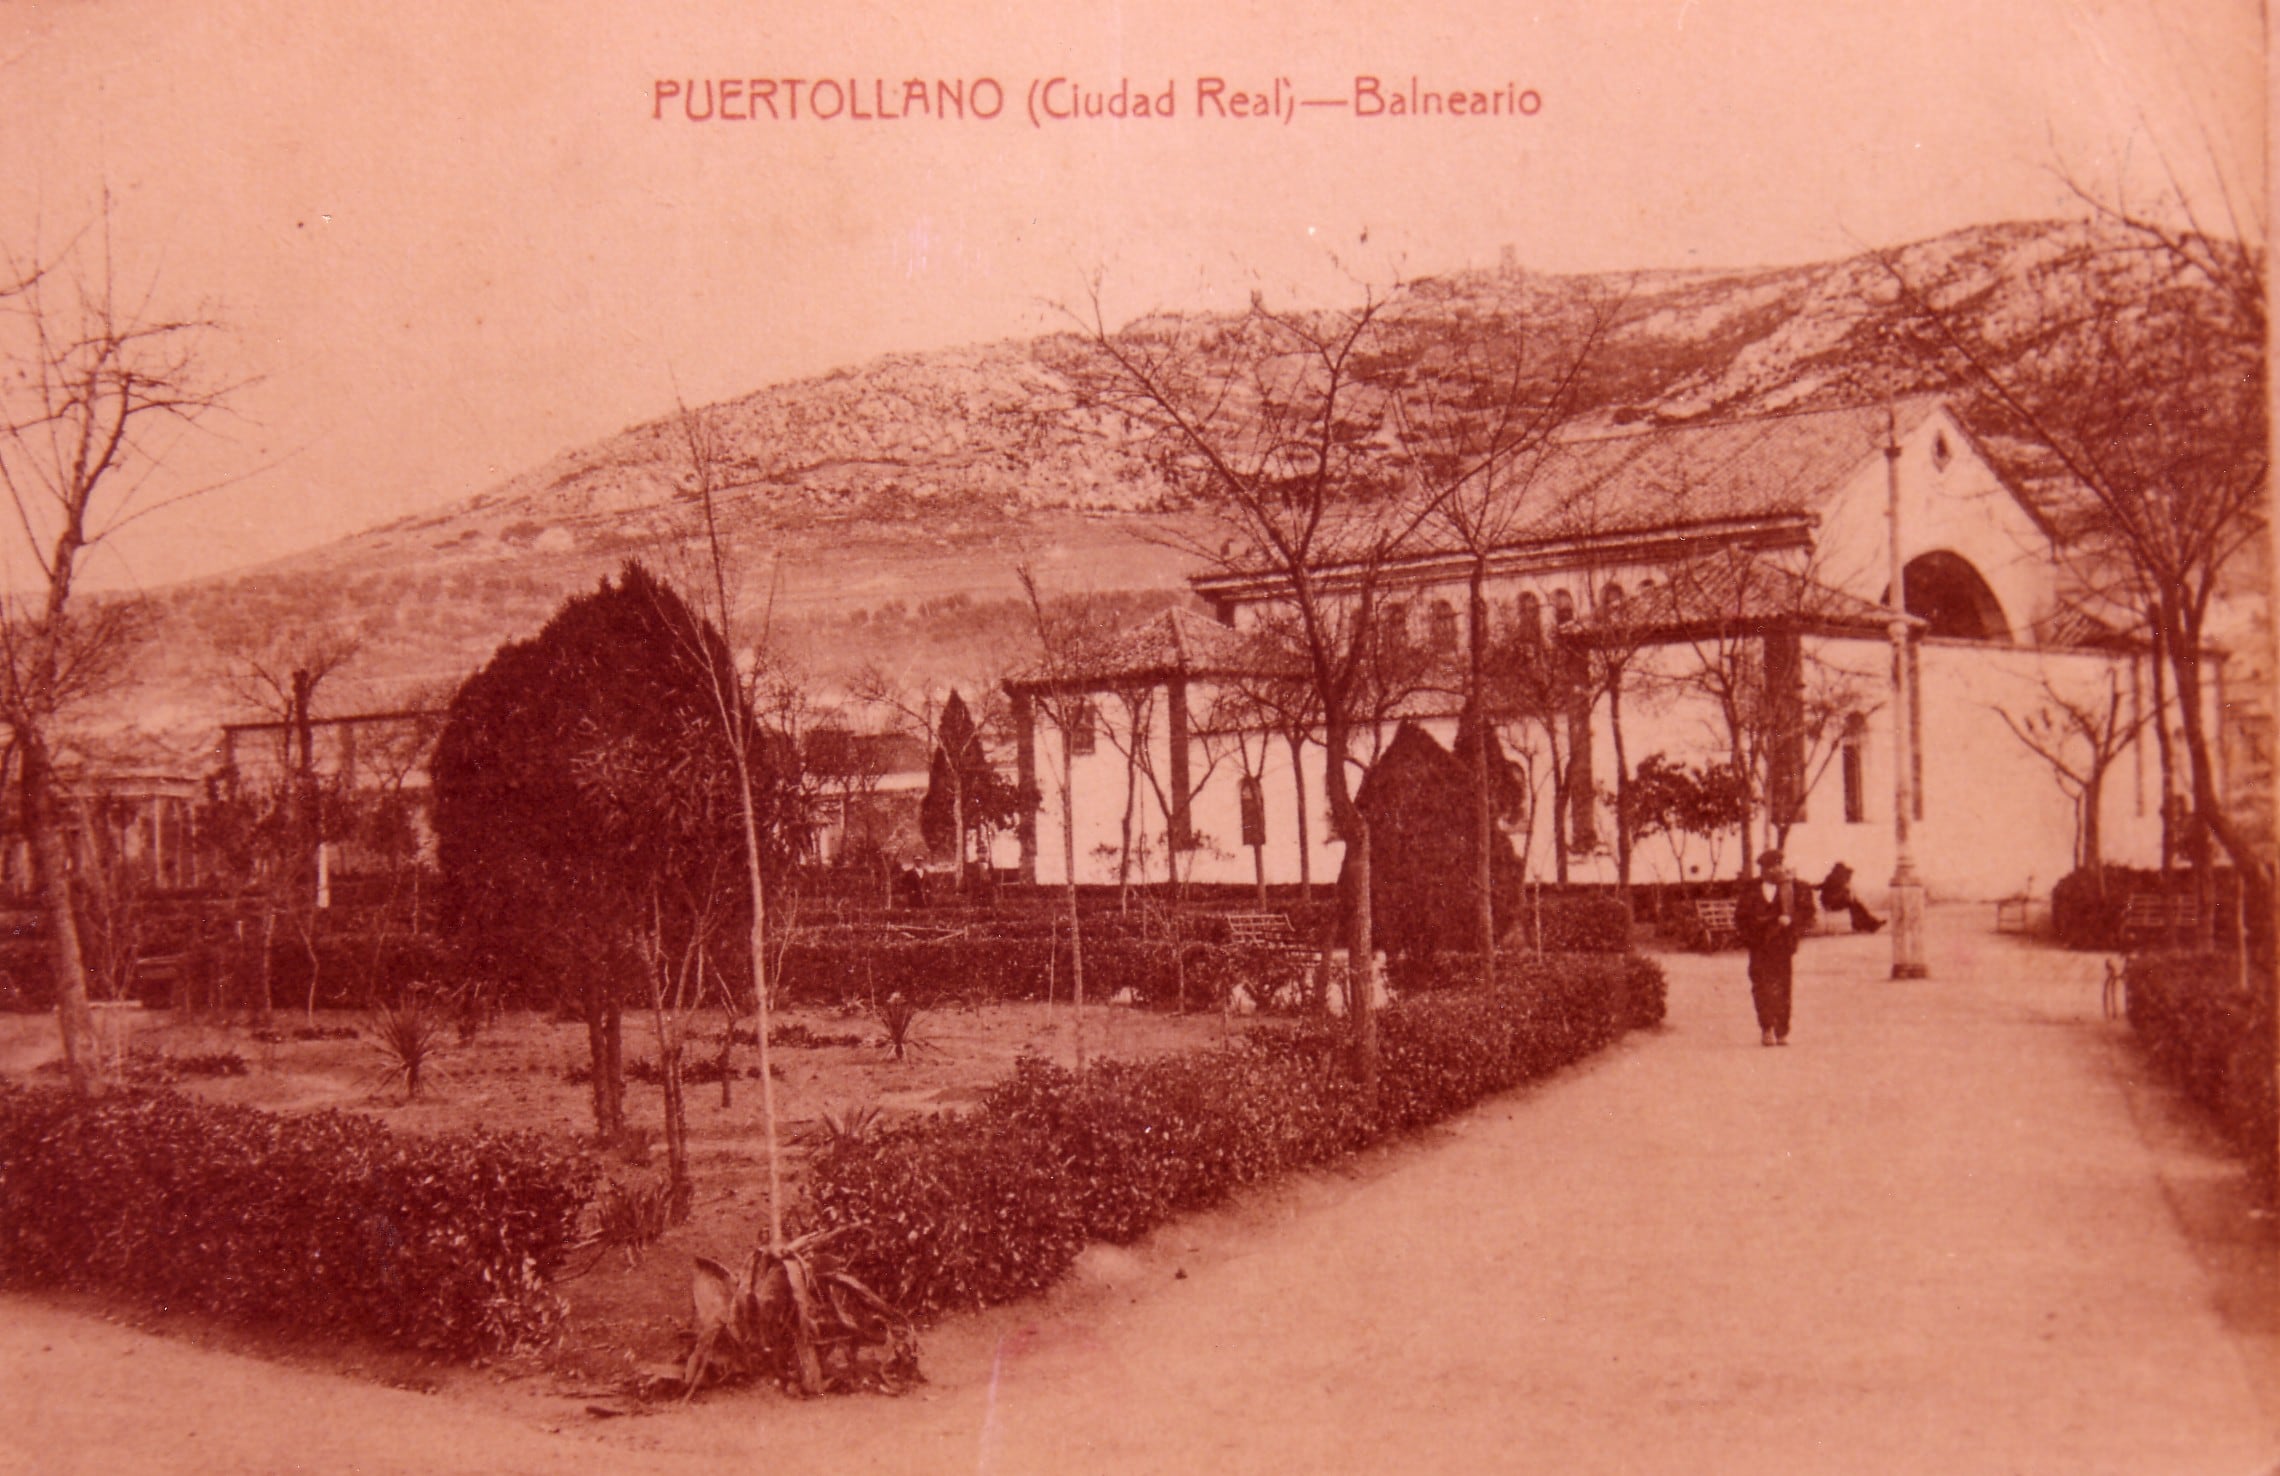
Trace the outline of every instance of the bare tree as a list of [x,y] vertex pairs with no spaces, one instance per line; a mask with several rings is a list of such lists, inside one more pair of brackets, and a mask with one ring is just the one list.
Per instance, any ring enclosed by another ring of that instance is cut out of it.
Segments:
[[[771,1058],[772,993],[768,974],[769,910],[771,859],[767,842],[777,816],[768,814],[767,771],[773,756],[763,749],[764,736],[755,717],[754,678],[725,662],[726,641],[717,652],[711,642],[699,642],[699,654],[709,667],[719,729],[732,761],[749,905],[749,966],[756,1013],[756,1037],[768,1170],[767,1248],[772,1255],[784,1255],[782,1150]],[[682,405],[677,423],[696,501],[700,510],[703,566],[698,584],[701,607],[723,636],[733,640],[737,614],[729,570],[730,556],[720,529],[717,499],[734,485],[726,473],[732,462],[717,426],[707,417]],[[768,639],[764,622],[759,643],[764,650]]]
[[1347,858],[1348,1004],[1355,1068],[1365,1101],[1375,1106],[1378,1076],[1368,821],[1354,801],[1356,746],[1373,736],[1368,721],[1381,630],[1379,619],[1395,560],[1412,549],[1449,487],[1424,482],[1407,463],[1394,404],[1402,389],[1378,356],[1393,345],[1388,299],[1371,294],[1352,310],[1318,313],[1273,311],[1258,296],[1238,320],[1194,326],[1148,321],[1111,331],[1095,292],[1084,326],[1089,356],[1076,370],[1081,409],[1108,408],[1142,429],[1153,460],[1174,487],[1217,523],[1216,533],[1184,540],[1184,546],[1225,575],[1253,583],[1258,600],[1277,613],[1320,710],[1329,803]]
[[2018,714],[2003,706],[1993,709],[2021,744],[2047,764],[2075,811],[2074,865],[2094,870],[2102,866],[2101,810],[2104,779],[2112,763],[2134,742],[2147,715],[2125,713],[2119,678],[2109,669],[2103,692],[2086,696],[2062,691],[2045,675],[2040,686],[2040,702]]
[[[1599,296],[1577,317],[1540,321],[1501,306],[1436,332],[1420,347],[1393,407],[1419,475],[1435,489],[1433,524],[1467,559],[1467,609],[1462,701],[1477,734],[1490,732],[1497,685],[1491,681],[1493,631],[1487,591],[1492,556],[1530,524],[1546,519],[1547,467],[1555,461],[1557,436],[1584,404],[1588,369],[1615,317],[1620,299]],[[1493,984],[1497,934],[1493,880],[1495,785],[1490,744],[1475,741],[1466,753],[1473,779],[1477,943],[1482,981]]]
[[1652,611],[1640,610],[1640,624],[1659,629],[1687,663],[1655,678],[1684,695],[1706,700],[1714,716],[1713,738],[1724,747],[1730,771],[1742,779],[1740,828],[1744,867],[1757,849],[1755,828],[1762,814],[1770,842],[1780,845],[1802,814],[1805,797],[1839,749],[1848,720],[1874,709],[1873,672],[1845,667],[1828,652],[1807,653],[1802,638],[1814,627],[1879,618],[1818,578],[1818,554],[1806,548],[1764,553],[1731,547],[1670,565]]
[[1883,263],[1926,342],[1984,402],[1986,416],[2018,449],[2065,519],[2065,534],[2098,559],[2131,572],[2161,661],[2172,679],[2193,804],[2195,870],[2206,873],[2204,834],[2214,836],[2238,868],[2249,909],[2269,917],[2274,897],[2271,858],[2223,806],[2207,713],[2204,667],[2212,607],[2233,564],[2266,527],[2267,437],[2263,244],[2212,236],[2181,206],[2155,215],[2102,207],[2105,226],[2009,288],[2024,299],[2006,321],[2029,324],[2001,341],[1973,326],[1979,295],[1950,282],[1916,280],[1895,256]]
[[0,479],[15,514],[16,541],[9,561],[30,574],[30,592],[0,594],[0,716],[18,750],[20,797],[49,925],[65,1064],[71,1084],[84,1091],[99,1086],[86,1054],[91,1030],[63,812],[55,777],[55,743],[75,704],[112,676],[137,614],[132,602],[74,600],[87,555],[126,524],[192,492],[159,497],[152,476],[174,447],[171,434],[200,424],[223,409],[236,386],[215,374],[209,344],[215,325],[203,316],[173,316],[155,309],[150,291],[131,291],[117,279],[107,213],[53,258],[5,259],[0,275],[9,285],[0,303]]
[[1041,659],[1024,685],[1027,700],[1057,728],[1060,763],[1058,782],[1064,866],[1064,896],[1071,943],[1074,1055],[1079,1072],[1086,1066],[1084,961],[1077,875],[1074,768],[1075,735],[1096,722],[1086,676],[1087,658],[1101,647],[1109,633],[1097,613],[1078,600],[1047,598],[1028,563],[1018,564],[1016,573],[1030,607]]
[[257,812],[249,833],[261,854],[249,855],[260,915],[259,1008],[265,1022],[274,1007],[272,948],[280,922],[290,927],[303,948],[310,972],[306,1012],[311,1022],[320,985],[318,854],[324,843],[328,794],[317,770],[314,723],[318,692],[326,681],[354,661],[363,649],[363,634],[355,629],[290,627],[243,634],[222,642],[223,684],[248,706],[280,725],[279,761],[266,786],[249,781],[235,763],[220,777],[233,798]]

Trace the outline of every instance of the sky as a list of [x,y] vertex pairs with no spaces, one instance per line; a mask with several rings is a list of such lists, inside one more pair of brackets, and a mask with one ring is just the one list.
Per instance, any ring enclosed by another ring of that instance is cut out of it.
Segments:
[[[1359,4],[860,4],[403,3],[371,7],[163,0],[0,1],[0,250],[27,261],[107,220],[113,277],[134,302],[216,321],[199,352],[232,391],[229,414],[166,441],[132,483],[140,507],[198,492],[120,529],[89,567],[90,582],[149,586],[259,562],[475,493],[565,450],[671,411],[874,358],[1053,330],[1098,282],[1108,316],[1240,305],[1254,289],[1277,303],[1337,304],[1405,278],[1503,261],[1542,271],[1752,266],[1827,259],[1993,220],[2081,213],[2061,177],[2147,201],[2174,179],[2208,216],[2261,220],[2266,162],[2263,18],[2242,0],[1593,0],[1533,7],[1495,0]],[[1394,116],[1414,87],[1505,104],[1488,116]],[[904,88],[960,84],[967,117],[916,116]],[[1221,97],[1264,94],[1271,117],[1206,113],[1209,78]]]

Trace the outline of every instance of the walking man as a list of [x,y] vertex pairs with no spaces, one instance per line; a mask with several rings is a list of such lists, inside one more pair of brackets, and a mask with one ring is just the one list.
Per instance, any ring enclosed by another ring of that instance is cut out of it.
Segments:
[[1752,996],[1764,1046],[1786,1045],[1790,1027],[1792,988],[1792,962],[1798,939],[1794,890],[1780,850],[1768,850],[1758,860],[1759,879],[1745,886],[1736,904],[1735,930],[1748,952]]

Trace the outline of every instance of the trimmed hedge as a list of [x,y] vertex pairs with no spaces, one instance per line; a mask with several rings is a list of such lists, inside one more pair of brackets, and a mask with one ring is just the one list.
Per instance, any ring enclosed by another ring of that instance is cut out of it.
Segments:
[[1522,896],[1510,913],[1501,945],[1504,950],[1535,950],[1540,907],[1541,947],[1545,954],[1625,954],[1632,948],[1632,911],[1619,895],[1546,895],[1539,900]]
[[[2122,935],[2122,923],[2130,897],[2145,894],[2191,898],[2195,895],[2193,872],[2182,867],[2166,874],[2156,869],[2112,865],[2071,871],[2053,887],[2051,898],[2052,931],[2063,947],[2079,950],[2117,950],[2129,941]],[[2220,866],[2212,871],[2215,937],[2229,940],[2234,930],[2235,877],[2230,868]],[[2251,917],[2251,932],[2259,931],[2256,918]]]
[[571,1246],[596,1174],[591,1164],[526,1135],[399,1136],[371,1120],[336,1111],[289,1117],[137,1088],[88,1099],[60,1089],[0,1086],[0,1275],[15,1283],[123,1292],[155,1305],[378,1339],[432,1352],[464,1356],[547,1341],[557,1333],[564,1306],[546,1284]]
[[1631,1024],[1660,1016],[1663,976],[1652,960],[1546,959],[1517,971],[1513,983],[1495,990],[1445,994],[1392,1005],[1380,1015],[1381,1087],[1377,1114],[1368,1116],[1345,1068],[1345,1027],[1323,1019],[1254,1035],[1220,1051],[1097,1065],[1082,1077],[1029,1057],[971,1113],[902,1125],[864,1139],[835,1139],[810,1163],[808,1220],[817,1227],[860,1226],[846,1244],[854,1273],[916,1317],[995,1304],[1044,1290],[1063,1277],[1087,1241],[1130,1242],[1177,1214],[1221,1202],[1236,1188],[1341,1157],[1377,1138],[1444,1119],[1489,1095],[1543,1076],[1606,1045]]
[[2173,952],[2132,955],[2126,965],[2127,1018],[2158,1070],[2216,1119],[2237,1144],[2260,1149],[2272,1140],[2274,1078],[2271,1028],[2254,989],[2241,991],[2236,954]]
[[[1073,983],[1067,942],[1044,936],[990,936],[921,940],[799,941],[784,948],[781,979],[788,996],[804,1004],[859,1004],[898,993],[926,1008],[959,1001],[1043,1000],[1050,985],[1055,998],[1067,999]],[[1120,931],[1084,938],[1087,999],[1102,1001],[1128,988],[1141,1003],[1169,1005],[1180,995],[1179,963],[1185,961],[1187,1001],[1192,1005],[1216,1004],[1233,982],[1272,975],[1283,984],[1268,950],[1202,942],[1172,943]]]

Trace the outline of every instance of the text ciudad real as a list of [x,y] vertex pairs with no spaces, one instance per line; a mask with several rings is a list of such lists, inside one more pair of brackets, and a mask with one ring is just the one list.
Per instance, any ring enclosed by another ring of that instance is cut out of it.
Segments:
[[1518,119],[1536,116],[1544,106],[1539,90],[1510,81],[1482,84],[1466,81],[1357,74],[1330,89],[1299,89],[1290,77],[1235,79],[1216,75],[1143,83],[1121,78],[1107,84],[1060,76],[1007,84],[989,75],[963,78],[805,77],[690,77],[653,79],[651,119],[667,123],[1023,122],[1040,129],[1059,123],[1094,121],[1223,120],[1290,124],[1305,116],[1342,116],[1360,119]]

